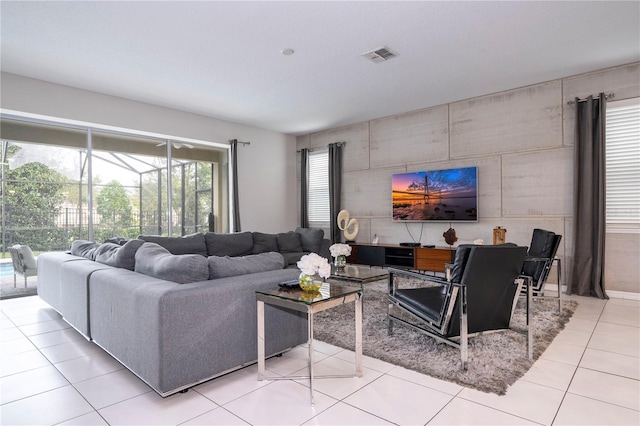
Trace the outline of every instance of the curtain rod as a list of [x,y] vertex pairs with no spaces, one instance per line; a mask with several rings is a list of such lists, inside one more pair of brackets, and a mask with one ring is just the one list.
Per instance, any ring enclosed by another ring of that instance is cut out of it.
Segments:
[[[345,141],[341,141],[343,142],[339,142],[331,143],[334,144],[338,144],[340,146],[346,145],[348,143]],[[308,152],[312,152],[315,150],[308,148]],[[296,153],[300,153],[302,151],[300,150],[296,150]],[[326,145],[328,146],[331,145],[331,144]]]
[[[615,95],[614,93],[610,93],[605,95],[605,99],[607,100],[611,99],[615,97]],[[571,100],[567,102],[567,105],[573,105],[577,102],[575,100]],[[579,103],[580,102],[586,101],[586,99],[579,99]],[[600,95],[593,95],[595,97]]]
[[246,145],[250,145],[250,142],[248,142],[238,141],[237,139],[236,139],[229,140],[229,143],[234,143]]

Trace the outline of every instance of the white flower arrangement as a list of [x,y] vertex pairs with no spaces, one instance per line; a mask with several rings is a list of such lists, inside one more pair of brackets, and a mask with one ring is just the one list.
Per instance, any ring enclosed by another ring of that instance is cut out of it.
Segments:
[[329,249],[332,257],[344,256],[348,256],[351,254],[352,250],[351,246],[347,244],[341,243],[337,243],[330,246]]
[[325,279],[329,277],[331,273],[331,267],[327,259],[315,253],[311,253],[301,257],[301,258],[297,263],[298,268],[301,270],[301,275],[305,275],[312,276],[316,274]]

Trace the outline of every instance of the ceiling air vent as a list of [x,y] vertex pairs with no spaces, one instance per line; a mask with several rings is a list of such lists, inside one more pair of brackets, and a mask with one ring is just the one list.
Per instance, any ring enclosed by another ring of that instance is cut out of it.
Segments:
[[379,63],[395,57],[398,55],[393,52],[387,47],[382,47],[366,53],[362,55],[364,57],[375,63]]

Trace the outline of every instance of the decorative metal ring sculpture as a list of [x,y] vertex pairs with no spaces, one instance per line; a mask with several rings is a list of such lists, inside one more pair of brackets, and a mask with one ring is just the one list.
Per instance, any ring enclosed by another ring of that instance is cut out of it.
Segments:
[[339,229],[342,230],[346,241],[355,241],[357,235],[359,231],[359,226],[358,222],[356,218],[351,218],[349,212],[346,210],[341,210],[337,216],[337,224]]

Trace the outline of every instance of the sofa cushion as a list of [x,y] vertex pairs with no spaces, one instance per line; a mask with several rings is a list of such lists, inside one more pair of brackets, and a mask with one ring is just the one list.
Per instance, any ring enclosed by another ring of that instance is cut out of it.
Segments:
[[111,237],[104,240],[103,243],[113,243],[122,246],[129,240],[123,237],[115,236],[117,237]]
[[278,252],[277,236],[274,234],[269,234],[258,232],[252,232],[253,242],[252,253],[255,254],[267,252]]
[[281,253],[302,252],[303,250],[301,239],[301,235],[297,232],[289,231],[291,232],[277,234],[277,239],[278,251]]
[[319,228],[303,228],[299,227],[294,231],[300,234],[303,251],[309,252],[320,253],[324,236],[324,231]]
[[207,256],[207,249],[204,234],[200,233],[188,235],[181,237],[171,237],[152,235],[140,235],[138,238],[146,242],[153,242],[167,249],[172,254],[178,255],[185,254],[198,254],[203,256]]
[[301,251],[299,252],[292,252],[282,253],[283,258],[284,256],[285,265],[296,265],[296,263],[300,260],[303,255],[307,254],[309,253]]
[[83,257],[87,259],[95,260],[96,255],[96,251],[101,244],[86,240],[74,240],[71,245],[71,254]]
[[225,234],[221,234],[210,232],[205,233],[205,237],[207,252],[208,256],[241,256],[251,254],[253,245],[253,238],[251,232],[245,232]]
[[104,243],[97,247],[95,261],[104,264],[133,271],[135,268],[135,255],[137,251],[144,243],[144,240],[128,240],[122,247],[116,243]]
[[214,279],[241,275],[274,270],[283,269],[285,265],[284,257],[280,253],[274,252],[267,252],[258,254],[239,257],[234,257],[226,256],[222,257],[216,256],[211,256],[208,258],[209,272],[209,279]]
[[135,271],[153,277],[182,284],[193,282],[204,281],[208,280],[209,272],[207,258],[197,254],[191,254],[173,255],[165,248],[155,243],[145,242],[137,251],[135,255]]

